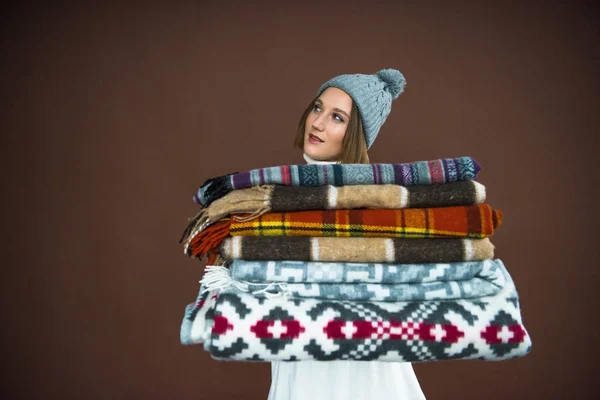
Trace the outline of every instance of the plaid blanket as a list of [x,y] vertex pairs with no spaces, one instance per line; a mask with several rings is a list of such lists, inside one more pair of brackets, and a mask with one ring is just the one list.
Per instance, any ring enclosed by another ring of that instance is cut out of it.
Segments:
[[[486,196],[485,187],[477,181],[469,180],[451,183],[414,186],[405,186],[389,184],[379,185],[356,185],[339,187],[328,185],[314,187],[275,185],[262,185],[244,189],[235,190],[216,200],[207,207],[202,209],[189,223],[180,241],[188,247],[191,240],[203,229],[221,219],[233,215],[235,220],[242,221],[252,219],[269,212],[282,212],[341,209],[391,209],[465,206],[484,203]],[[235,214],[247,213],[249,216],[239,217]]]
[[[456,359],[481,359],[491,361],[505,360],[526,355],[531,350],[531,339],[522,321],[517,291],[511,278],[501,260],[496,260],[497,265],[505,276],[505,283],[502,289],[494,295],[472,299],[417,301],[387,303],[381,302],[358,302],[306,299],[278,299],[260,298],[232,287],[207,293],[206,298],[214,298],[212,306],[203,314],[198,311],[209,302],[196,302],[187,306],[181,327],[181,343],[188,345],[204,343],[204,347],[214,359],[229,360],[256,361],[347,360],[413,362],[436,361]],[[196,323],[201,314],[207,320]]]
[[490,237],[501,222],[502,212],[491,209],[488,204],[481,205],[449,207],[387,210],[365,210],[359,209],[347,210],[306,211],[283,213],[268,213],[246,222],[226,221],[230,226],[230,236],[304,236],[327,237],[362,237],[437,238],[456,237],[479,238]]
[[225,261],[231,261],[235,259],[276,261],[280,260],[301,261],[319,261],[393,263],[444,263],[466,261],[479,261],[494,258],[494,247],[489,238],[479,239],[408,239],[386,238],[331,238],[309,237],[236,237],[226,237],[220,248],[220,253]]
[[186,254],[202,259],[206,254],[214,252],[227,236],[301,236],[324,237],[377,237],[400,238],[483,238],[491,236],[496,228],[501,224],[502,214],[499,210],[493,210],[486,203],[481,205],[414,209],[365,210],[363,209],[343,210],[306,211],[283,213],[268,213],[245,222],[240,222],[230,219],[224,219],[201,231],[191,240],[186,248]]
[[448,183],[475,179],[482,167],[473,158],[466,157],[440,159],[399,164],[317,164],[287,165],[255,169],[241,173],[237,172],[208,179],[202,184],[193,197],[195,202],[205,207],[233,190],[241,189],[259,185],[274,184],[293,186],[313,186],[332,185],[337,187],[351,185],[397,184],[405,186],[428,185],[439,183]]
[[[378,283],[358,282],[325,283],[262,282],[257,282],[256,278],[262,276],[262,272],[250,277],[250,281],[232,279],[229,269],[221,266],[209,266],[201,282],[207,285],[206,290],[227,287],[233,285],[240,290],[258,295],[263,295],[271,297],[282,296],[289,298],[308,298],[355,301],[382,301],[389,302],[404,301],[466,299],[492,295],[498,292],[504,285],[504,276],[494,260],[488,260],[478,263],[481,267],[477,274],[464,276],[464,269],[452,270],[450,264],[440,264],[434,269],[422,268],[428,269],[429,277],[439,278],[428,282],[420,281],[413,275],[410,282]],[[416,272],[424,272],[417,269],[418,264],[411,264]],[[406,274],[389,274],[398,277],[406,277]],[[460,279],[448,279],[456,277]]]

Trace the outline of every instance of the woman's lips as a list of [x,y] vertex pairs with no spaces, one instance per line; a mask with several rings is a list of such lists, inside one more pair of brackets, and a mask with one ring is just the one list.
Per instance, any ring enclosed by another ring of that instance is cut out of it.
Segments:
[[309,134],[309,142],[313,144],[317,144],[322,143],[324,142],[314,135],[310,134]]

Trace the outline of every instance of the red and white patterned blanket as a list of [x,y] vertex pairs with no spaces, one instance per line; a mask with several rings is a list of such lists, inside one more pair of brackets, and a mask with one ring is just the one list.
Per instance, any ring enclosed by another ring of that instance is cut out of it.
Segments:
[[522,321],[517,290],[503,263],[498,260],[507,280],[503,289],[495,295],[477,298],[439,301],[434,300],[390,303],[320,300],[308,298],[302,299],[269,298],[240,291],[234,287],[203,293],[195,303],[188,305],[181,328],[181,343],[186,344],[203,344],[214,359],[250,361],[350,360],[404,361],[409,362],[436,361],[454,359],[479,359],[495,361],[524,356],[531,350],[531,339]]

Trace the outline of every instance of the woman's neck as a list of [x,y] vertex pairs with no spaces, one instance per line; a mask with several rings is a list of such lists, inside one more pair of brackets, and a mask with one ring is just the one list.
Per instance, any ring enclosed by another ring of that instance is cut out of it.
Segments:
[[321,161],[312,159],[312,158],[305,153],[303,153],[303,156],[307,163],[310,164],[336,164],[339,162],[335,161]]

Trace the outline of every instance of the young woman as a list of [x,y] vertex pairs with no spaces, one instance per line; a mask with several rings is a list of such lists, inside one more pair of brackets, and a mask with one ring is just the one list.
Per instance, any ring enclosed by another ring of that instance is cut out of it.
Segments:
[[[316,97],[307,108],[300,119],[294,147],[300,148],[307,163],[369,163],[368,151],[391,110],[391,103],[404,91],[405,79],[399,71],[387,68],[373,75],[357,74],[339,75],[320,86]],[[381,400],[421,400],[425,398],[410,363],[342,360],[332,361],[272,362],[272,381],[268,400]]]

